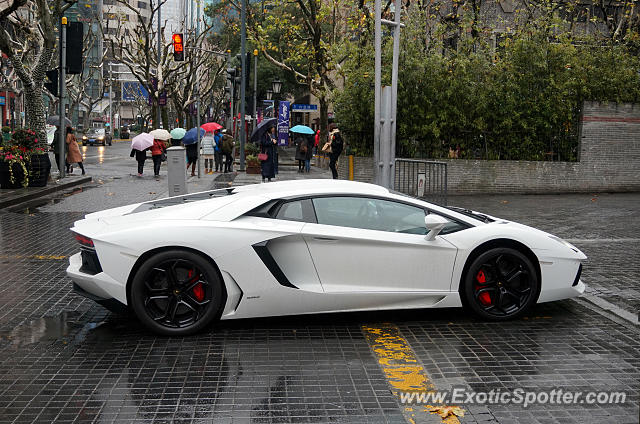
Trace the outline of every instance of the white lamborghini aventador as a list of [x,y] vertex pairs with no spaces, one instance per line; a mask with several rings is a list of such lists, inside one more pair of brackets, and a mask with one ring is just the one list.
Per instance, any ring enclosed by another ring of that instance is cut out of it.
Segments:
[[351,311],[465,306],[485,319],[504,320],[523,314],[536,302],[547,302],[580,295],[586,289],[580,278],[583,253],[562,239],[536,229],[469,210],[438,206],[370,184],[336,180],[300,180],[235,187],[141,203],[89,214],[72,228],[81,250],[71,257],[67,272],[77,292],[113,309],[129,306],[149,329],[166,335],[183,335],[198,331],[215,320],[266,316]]

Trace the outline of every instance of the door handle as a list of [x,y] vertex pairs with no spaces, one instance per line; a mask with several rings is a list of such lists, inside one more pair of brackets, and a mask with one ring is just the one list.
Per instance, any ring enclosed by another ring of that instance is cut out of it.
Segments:
[[313,239],[319,241],[337,241],[337,239],[336,238],[324,237],[318,236],[314,236]]

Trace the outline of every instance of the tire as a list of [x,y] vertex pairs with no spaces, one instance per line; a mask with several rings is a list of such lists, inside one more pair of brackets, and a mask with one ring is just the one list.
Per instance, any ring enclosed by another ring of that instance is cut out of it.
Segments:
[[472,262],[463,278],[463,282],[460,293],[464,304],[476,314],[481,317],[488,320],[501,321],[508,320],[520,316],[528,311],[536,301],[539,293],[539,283],[536,271],[530,260],[522,253],[511,248],[494,248],[483,253]]
[[217,271],[205,258],[192,252],[181,250],[170,250],[153,255],[142,264],[136,273],[131,286],[131,301],[133,310],[141,322],[152,331],[161,335],[182,336],[195,333],[207,326],[218,316],[224,303],[225,292]]

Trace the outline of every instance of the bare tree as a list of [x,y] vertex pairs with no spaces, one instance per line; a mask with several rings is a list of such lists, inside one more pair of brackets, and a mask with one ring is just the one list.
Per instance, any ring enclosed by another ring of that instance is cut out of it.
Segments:
[[43,148],[47,148],[46,133],[46,113],[42,96],[45,73],[50,67],[55,49],[56,39],[56,25],[69,7],[76,3],[76,0],[9,0],[2,4],[0,11],[0,48],[9,58],[18,77],[23,82],[26,106],[27,126],[36,131],[39,141],[38,145]]

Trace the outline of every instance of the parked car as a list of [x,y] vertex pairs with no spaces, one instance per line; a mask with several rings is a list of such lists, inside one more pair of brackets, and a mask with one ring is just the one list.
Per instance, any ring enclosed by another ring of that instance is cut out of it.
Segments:
[[120,130],[120,138],[123,139],[129,139],[130,137],[130,131],[128,127],[127,126],[123,126]]
[[112,145],[112,138],[110,134],[106,132],[106,128],[91,128],[83,135],[82,140],[82,145],[93,145],[97,144],[106,145]]
[[215,320],[363,310],[407,309],[464,306],[483,318],[500,321],[523,315],[535,304],[579,296],[586,288],[580,277],[585,254],[564,240],[533,228],[466,209],[440,206],[392,192],[377,185],[341,180],[298,180],[234,187],[145,202],[89,214],[72,227],[80,252],[70,257],[67,275],[74,281],[74,291],[113,309],[130,307],[147,328],[165,335],[185,335],[200,330]]

